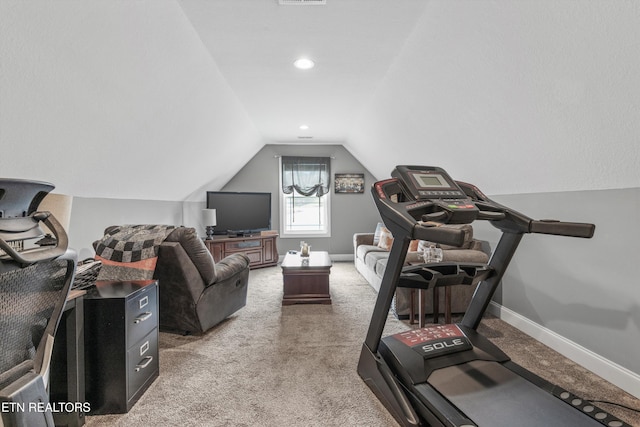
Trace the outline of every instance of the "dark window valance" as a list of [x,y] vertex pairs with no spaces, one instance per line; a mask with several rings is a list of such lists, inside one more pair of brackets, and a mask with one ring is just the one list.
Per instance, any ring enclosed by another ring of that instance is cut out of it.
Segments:
[[282,156],[282,189],[285,194],[290,194],[294,192],[304,196],[315,196],[320,197],[329,192],[330,182],[330,157],[300,157]]

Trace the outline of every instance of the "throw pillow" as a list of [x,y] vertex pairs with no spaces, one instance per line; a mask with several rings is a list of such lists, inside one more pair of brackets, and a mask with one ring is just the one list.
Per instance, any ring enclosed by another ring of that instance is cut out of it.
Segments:
[[411,240],[410,244],[409,245],[408,251],[412,252],[416,252],[418,250],[419,240]]
[[386,227],[382,227],[379,241],[377,246],[382,249],[389,251],[391,248],[394,239],[391,233]]
[[382,232],[382,228],[384,228],[384,224],[381,222],[379,222],[376,227],[374,234],[373,241],[373,245],[377,246],[379,244],[381,232]]

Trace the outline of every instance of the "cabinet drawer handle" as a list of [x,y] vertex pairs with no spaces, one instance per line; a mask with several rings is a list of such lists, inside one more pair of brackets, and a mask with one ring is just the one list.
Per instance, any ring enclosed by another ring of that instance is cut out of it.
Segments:
[[145,307],[149,302],[149,298],[147,295],[139,300],[139,309],[141,309]]
[[143,322],[148,319],[152,316],[152,312],[145,312],[144,314],[134,319],[133,323],[136,324]]
[[152,356],[148,356],[143,359],[142,363],[138,364],[135,369],[135,372],[139,372],[141,370],[145,368],[153,361],[153,357]]
[[139,352],[140,350],[140,356],[142,356],[148,351],[149,347],[149,341],[147,341],[140,347]]

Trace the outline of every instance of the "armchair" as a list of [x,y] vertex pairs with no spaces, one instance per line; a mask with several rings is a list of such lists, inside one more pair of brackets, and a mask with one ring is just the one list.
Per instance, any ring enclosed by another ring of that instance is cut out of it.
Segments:
[[[215,263],[212,256],[193,228],[177,227],[169,231],[165,239],[159,244],[153,277],[159,281],[159,325],[162,330],[183,333],[191,333],[202,334],[246,305],[249,270],[249,258],[242,253],[233,254]],[[99,279],[118,280],[118,277],[105,277],[102,271],[110,271],[103,268]],[[105,230],[105,235],[120,227],[111,226]]]

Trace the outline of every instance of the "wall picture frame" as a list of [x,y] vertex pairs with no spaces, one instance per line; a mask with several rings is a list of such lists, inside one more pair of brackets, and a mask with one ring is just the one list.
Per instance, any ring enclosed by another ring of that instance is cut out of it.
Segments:
[[365,181],[364,177],[364,173],[335,173],[334,176],[334,189],[335,193],[353,194],[364,193]]

